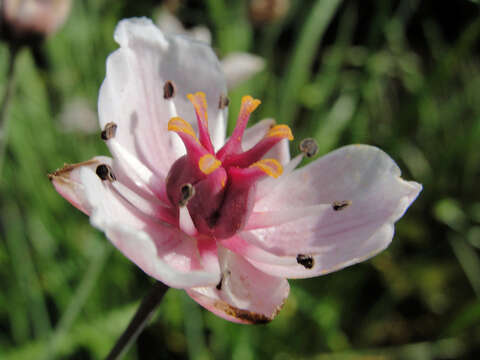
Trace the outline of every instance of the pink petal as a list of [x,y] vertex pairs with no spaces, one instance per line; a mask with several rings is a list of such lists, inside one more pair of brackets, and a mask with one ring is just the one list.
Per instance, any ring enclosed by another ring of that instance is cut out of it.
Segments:
[[94,170],[99,165],[103,163],[111,164],[112,160],[110,158],[102,157],[96,157],[90,160],[75,164],[65,164],[63,168],[57,170],[51,174],[49,174],[49,178],[58,193],[73,205],[87,215],[90,215],[91,208],[85,196],[85,189],[79,177],[80,172],[78,170],[82,167],[88,167]]
[[[390,157],[375,147],[359,145],[345,147],[333,152],[301,169],[294,171],[268,193],[258,200],[247,226],[250,230],[248,236],[243,236],[244,240],[278,257],[288,257],[296,259],[298,255],[310,257],[314,260],[314,267],[310,268],[312,276],[333,271],[369,258],[388,246],[393,236],[393,224],[399,219],[421,191],[421,185],[414,182],[408,182],[401,179],[399,169]],[[350,205],[336,212],[332,205],[336,201],[350,201]],[[284,272],[276,272],[259,265],[260,269],[279,276],[287,275]],[[288,276],[307,278],[309,271]]]
[[240,256],[220,246],[219,253],[220,266],[222,271],[222,281],[215,287],[198,287],[187,290],[188,294],[197,302],[213,313],[230,321],[241,323],[263,323],[271,321],[282,307],[289,293],[289,285],[285,279],[268,275],[258,270]]
[[[196,126],[193,107],[185,95],[201,90],[206,93],[209,110],[209,126],[214,142],[223,143],[225,134],[216,130],[225,128],[224,110],[219,111],[218,104],[221,95],[226,95],[226,87],[217,58],[209,46],[177,36],[167,37],[147,18],[136,18],[121,21],[115,32],[115,40],[120,44],[120,48],[108,57],[107,64],[107,74],[99,95],[99,115],[102,128],[109,122],[115,122],[118,126],[115,137],[125,151],[141,161],[152,171],[165,178],[172,163],[184,149],[179,149],[176,135],[167,131],[167,124],[172,115],[171,105],[173,100],[178,115]],[[175,95],[171,100],[164,99],[164,83],[169,80],[174,83]],[[112,153],[116,158],[116,150],[107,141]]]
[[[217,284],[220,278],[220,271],[210,264],[217,259],[211,259],[211,252],[205,251],[199,252],[196,240],[188,237],[177,229],[162,221],[167,215],[169,210],[162,207],[161,203],[155,204],[152,199],[145,199],[118,181],[101,180],[96,173],[97,166],[101,164],[111,165],[111,159],[100,157],[83,163],[69,166],[52,174],[51,179],[58,192],[74,205],[89,215],[92,225],[105,232],[108,239],[128,258],[136,264],[146,273],[172,287],[183,288],[187,287],[212,285]],[[205,260],[202,254],[206,254]]]
[[[315,277],[339,270],[343,268],[368,259],[384,249],[377,245],[384,239],[392,239],[394,227],[387,225],[377,231],[372,237],[362,244],[365,257],[353,257],[344,261],[338,261],[336,258],[328,259],[329,254],[303,254],[278,256],[252,244],[259,240],[251,238],[256,236],[250,232],[244,232],[226,240],[222,241],[222,245],[242,256],[258,269],[270,275],[294,279]],[[373,247],[370,250],[365,248],[369,246]]]

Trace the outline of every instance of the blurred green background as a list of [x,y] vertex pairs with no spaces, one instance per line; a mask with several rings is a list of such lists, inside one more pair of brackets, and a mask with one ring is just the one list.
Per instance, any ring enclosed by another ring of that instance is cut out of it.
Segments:
[[[187,28],[205,24],[212,32],[212,45],[220,57],[236,51],[258,54],[267,61],[264,70],[230,92],[232,118],[244,93],[263,99],[253,121],[269,116],[292,126],[296,138],[291,149],[295,154],[298,141],[307,136],[316,137],[322,154],[347,143],[367,143],[381,147],[397,161],[405,178],[423,183],[424,191],[396,227],[396,235],[390,248],[371,260],[324,277],[290,282],[293,290],[285,306],[273,323],[248,327],[224,321],[202,309],[179,290],[169,290],[153,320],[126,356],[131,359],[474,359],[480,356],[480,191],[477,187],[480,171],[480,13],[477,1],[361,0],[279,1],[288,7],[260,14],[250,8],[252,1],[156,1],[76,0],[66,24],[33,52],[25,47],[16,60],[14,92],[5,119],[0,151],[0,359],[99,359],[105,356],[128,323],[140,299],[149,291],[152,281],[111,246],[101,233],[91,227],[87,218],[58,195],[46,176],[65,162],[74,163],[108,151],[95,129],[97,92],[104,77],[106,56],[117,47],[113,40],[114,27],[120,18],[143,15],[155,19],[168,7]],[[7,45],[0,44],[0,98],[5,92],[8,61]]]

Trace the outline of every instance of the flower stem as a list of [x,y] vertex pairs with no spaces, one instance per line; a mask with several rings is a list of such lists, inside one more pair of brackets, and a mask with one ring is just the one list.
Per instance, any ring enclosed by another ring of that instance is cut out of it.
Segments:
[[5,142],[4,124],[8,106],[13,93],[14,85],[14,78],[15,62],[18,48],[14,47],[9,47],[9,59],[7,73],[7,79],[4,93],[2,101],[0,105],[0,141]]
[[134,316],[121,336],[106,358],[106,360],[114,360],[119,359],[122,357],[144,328],[152,316],[155,310],[160,303],[169,287],[161,282],[156,281],[151,290],[142,301]]

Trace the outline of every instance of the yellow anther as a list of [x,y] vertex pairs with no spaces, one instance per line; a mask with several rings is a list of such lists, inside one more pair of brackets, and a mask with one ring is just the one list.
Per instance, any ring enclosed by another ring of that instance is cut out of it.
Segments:
[[281,164],[275,159],[263,159],[259,161],[254,163],[249,167],[257,167],[268,175],[274,178],[278,178],[283,172],[283,168]]
[[288,125],[281,124],[283,125],[278,125],[274,126],[270,129],[266,135],[266,137],[275,137],[286,138],[290,141],[294,139],[292,132]]
[[216,159],[214,155],[210,154],[207,154],[202,156],[199,160],[198,165],[200,170],[206,175],[208,175],[214,171],[219,167],[221,166],[221,162],[217,159]]
[[242,102],[241,111],[245,111],[250,114],[251,113],[261,104],[261,101],[257,99],[255,99],[248,95],[242,97]]
[[197,92],[194,94],[188,94],[187,97],[194,107],[196,112],[200,118],[201,118],[207,128],[208,126],[208,120],[207,105],[206,96],[204,92]]
[[197,140],[196,135],[192,127],[188,122],[183,119],[179,117],[174,117],[169,120],[168,125],[168,130],[171,131],[177,132],[182,132],[191,136],[196,140]]

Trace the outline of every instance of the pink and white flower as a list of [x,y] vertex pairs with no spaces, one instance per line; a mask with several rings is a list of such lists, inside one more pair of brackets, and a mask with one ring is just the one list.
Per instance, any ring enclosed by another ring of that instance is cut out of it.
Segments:
[[115,39],[121,47],[108,57],[106,78],[101,87],[98,106],[102,135],[112,154],[112,158],[99,156],[82,163],[66,166],[50,175],[52,182],[59,193],[90,217],[91,224],[101,230],[120,251],[149,275],[172,287],[185,289],[192,298],[215,314],[234,322],[253,323],[271,321],[282,306],[289,293],[287,278],[304,278],[322,275],[370,258],[387,247],[393,237],[394,225],[421,191],[421,184],[401,180],[399,169],[392,159],[378,148],[362,145],[343,147],[297,170],[303,155],[290,159],[287,141],[293,138],[287,125],[275,125],[274,120],[264,120],[245,130],[250,115],[261,102],[248,96],[243,98],[237,125],[231,137],[225,138],[227,110],[226,86],[218,61],[210,47],[179,36],[166,36],[147,19],[129,19],[120,22],[115,32]]

